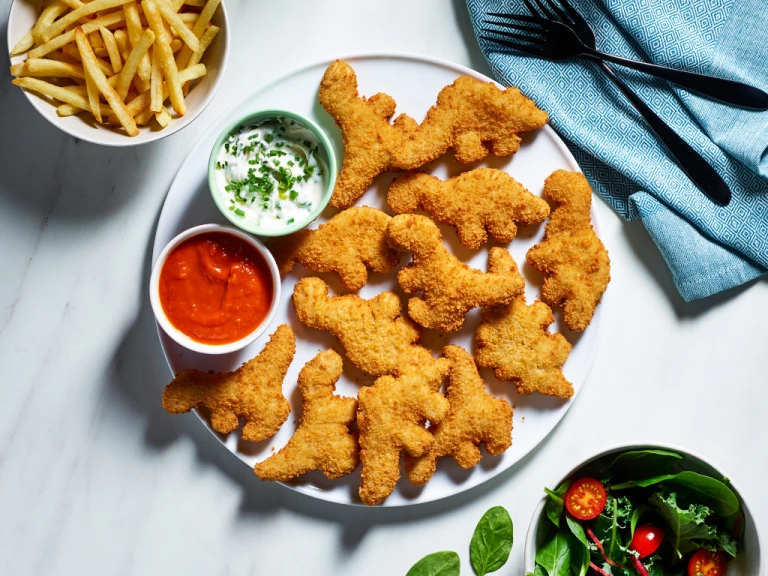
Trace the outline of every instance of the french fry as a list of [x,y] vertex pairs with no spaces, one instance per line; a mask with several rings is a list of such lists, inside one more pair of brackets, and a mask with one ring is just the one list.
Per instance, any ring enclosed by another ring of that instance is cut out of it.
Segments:
[[[155,41],[153,47],[153,58],[157,57],[169,89],[169,94],[172,106],[175,112],[181,116],[187,113],[177,67],[170,47],[165,35],[162,18],[156,4],[151,0],[143,0],[142,5],[149,25],[155,34]],[[156,112],[161,110],[153,105],[152,110]],[[152,102],[155,106],[157,101],[154,97]]]
[[174,12],[178,13],[185,3],[185,0],[166,0],[169,4],[173,10]]
[[154,41],[156,35],[148,29],[143,32],[136,45],[132,50],[123,67],[120,76],[116,89],[119,96],[122,100],[126,99],[129,88],[134,77],[136,75],[141,61]]
[[34,38],[32,34],[32,30],[30,30],[19,40],[12,50],[9,56],[16,56],[24,53],[31,49],[35,44]]
[[144,81],[136,75],[133,80],[133,85],[135,94],[140,94],[149,90],[150,90],[150,83]]
[[89,103],[90,109],[96,121],[100,124],[102,123],[102,117],[100,111],[99,91],[87,68],[85,70],[86,90]]
[[50,77],[85,78],[83,67],[59,61],[44,59],[28,59],[24,64],[23,76]]
[[152,55],[152,71],[150,83],[150,94],[151,98],[149,108],[153,111],[159,111],[162,106],[163,100],[163,86],[161,66],[159,56],[159,49],[154,49]]
[[122,70],[123,64],[119,49],[113,33],[102,26],[99,30],[108,54],[112,68],[114,73],[118,73]]
[[[134,46],[138,43],[143,31],[142,26],[141,17],[139,13],[139,6],[135,0],[133,0],[122,7],[125,15],[128,35],[131,45]],[[146,82],[150,81],[151,69],[151,63],[150,56],[146,55],[142,60],[139,67],[138,72],[139,77]]]
[[176,39],[174,39],[169,45],[173,53],[177,52],[182,48],[183,44],[180,40]]
[[165,20],[184,42],[191,48],[194,53],[199,47],[199,41],[197,36],[186,25],[177,13],[167,4],[162,0],[155,4],[161,15]]
[[125,29],[118,29],[113,34],[120,54],[123,62],[125,62],[130,54],[131,48],[127,33]]
[[[79,52],[75,44],[69,44],[64,46],[63,50],[65,54],[77,62],[81,62],[81,57]],[[105,75],[111,75],[113,72],[111,65],[105,61],[100,58],[97,58],[97,61],[102,71]]]
[[58,105],[57,110],[57,115],[60,117],[65,117],[75,115],[80,113],[84,111],[77,107],[70,104],[64,104]]
[[[75,40],[79,50],[83,63],[84,69],[88,75],[92,78],[99,90],[104,96],[107,102],[114,112],[117,118],[126,131],[131,137],[140,134],[132,117],[128,112],[124,103],[114,89],[108,82],[98,64],[82,27],[75,29]],[[101,0],[93,0],[92,4]]]
[[[31,50],[28,55],[31,58],[40,58],[74,41],[74,31],[71,30]],[[83,33],[88,34],[98,29],[102,26],[108,28],[125,20],[124,12],[115,12],[88,22],[82,25]]]
[[95,31],[88,35],[89,42],[91,46],[95,53],[98,51],[103,49],[106,54],[106,50],[102,39],[98,31]]
[[203,7],[205,4],[205,0],[185,0],[184,3],[188,6],[199,7]]
[[[199,50],[192,54],[187,64],[187,69],[197,65],[219,30],[217,26],[211,24],[206,30],[200,39],[200,45]],[[186,97],[190,88],[189,81],[183,85],[183,92]]]
[[10,73],[12,76],[19,77],[24,76],[25,68],[25,62],[24,62],[10,66]]
[[[76,23],[85,17],[100,11],[121,6],[132,0],[94,0],[70,12],[46,28],[41,31],[41,37],[44,42],[48,42],[52,39],[61,34],[70,26]],[[85,34],[89,34],[99,28],[87,32],[83,29]]]
[[79,8],[84,4],[79,0],[61,0],[67,5],[74,10],[75,9]]
[[134,118],[135,122],[139,125],[146,125],[149,121],[155,114],[151,109],[147,108],[138,114]]
[[[146,91],[141,93],[125,104],[130,115],[135,116],[149,107],[151,98],[150,91]],[[179,72],[179,77],[181,82],[188,82],[203,76],[206,74],[206,67],[202,63]],[[168,88],[165,82],[162,89],[162,97],[164,101],[168,96]]]
[[[207,0],[207,1],[195,23],[192,32],[197,38],[201,38],[207,27],[221,0]],[[194,52],[187,44],[178,54],[176,62],[178,69],[186,68],[189,60]]]
[[159,125],[160,125],[161,129],[166,127],[170,123],[172,119],[170,114],[164,106],[163,108],[159,113],[155,113],[155,118]]
[[42,10],[41,14],[31,32],[36,44],[41,44],[46,41],[43,37],[44,30],[50,27],[59,16],[68,10],[68,6],[63,2],[59,0],[56,0]]
[[[77,107],[83,110],[89,110],[90,108],[87,97],[66,89],[35,78],[26,77],[14,79],[11,83],[22,88],[27,89]],[[109,107],[102,105],[100,109],[102,114],[108,114],[110,111]]]

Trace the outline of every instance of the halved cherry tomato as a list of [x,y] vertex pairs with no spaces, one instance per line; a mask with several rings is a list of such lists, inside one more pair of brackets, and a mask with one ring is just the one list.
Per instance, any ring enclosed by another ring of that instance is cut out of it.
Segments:
[[574,482],[567,491],[565,497],[565,504],[569,513],[576,518],[582,520],[590,520],[596,518],[605,508],[607,495],[604,486],[598,481],[591,478],[582,478]]
[[713,552],[703,549],[699,549],[690,559],[688,565],[688,576],[724,576],[726,569],[726,560],[723,552]]
[[640,558],[644,558],[653,554],[659,547],[664,537],[665,533],[661,528],[648,524],[637,527],[630,544],[630,549],[638,553]]

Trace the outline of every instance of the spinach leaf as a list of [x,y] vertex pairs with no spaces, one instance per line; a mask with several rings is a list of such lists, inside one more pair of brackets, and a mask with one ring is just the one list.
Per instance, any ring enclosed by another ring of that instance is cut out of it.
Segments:
[[560,520],[562,516],[564,507],[564,496],[570,486],[570,481],[564,481],[555,491],[545,488],[548,498],[547,503],[545,508],[547,516],[553,524],[559,528],[560,524]]
[[570,565],[572,572],[578,576],[585,576],[589,568],[590,558],[590,551],[588,541],[582,525],[577,522],[568,516],[566,516],[567,524],[571,532],[570,539],[571,559]]
[[509,514],[503,506],[496,506],[488,510],[483,516],[476,527],[470,545],[470,560],[473,568],[478,576],[483,576],[488,573],[496,571],[505,564],[509,556],[513,543],[513,524]]
[[633,537],[635,532],[636,527],[642,515],[648,510],[648,506],[642,503],[638,508],[634,510],[631,520],[630,531],[630,536]]
[[731,489],[724,483],[714,478],[689,471],[684,471],[667,481],[693,502],[700,503],[712,509],[717,516],[729,516],[739,511],[739,501]]
[[411,567],[405,576],[459,576],[460,572],[460,563],[458,554],[451,551],[442,551],[430,554],[424,557]]
[[561,531],[556,534],[552,539],[538,550],[536,554],[536,562],[544,568],[548,576],[570,576],[570,572],[571,551],[569,542],[565,532]]
[[682,459],[682,456],[676,453],[664,450],[652,449],[643,450],[628,451],[621,454],[614,459],[608,467],[615,475],[619,475],[626,478],[645,478],[672,473],[676,462]]
[[612,485],[611,490],[619,490],[636,487],[648,487],[662,483],[669,484],[692,501],[702,504],[710,508],[719,516],[731,516],[739,511],[739,500],[727,484],[714,478],[690,471],[684,471],[677,474],[663,475],[641,480],[634,480]]
[[649,502],[660,514],[670,528],[670,535],[666,538],[681,559],[686,554],[700,548],[704,542],[714,541],[717,537],[717,529],[707,524],[707,519],[712,515],[712,510],[700,504],[692,504],[685,510],[680,508],[677,503],[677,494],[673,492],[666,496],[661,491],[652,495]]

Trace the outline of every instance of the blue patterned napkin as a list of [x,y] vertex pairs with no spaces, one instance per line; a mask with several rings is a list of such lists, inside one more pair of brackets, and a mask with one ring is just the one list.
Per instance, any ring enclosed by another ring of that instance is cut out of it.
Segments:
[[[550,114],[551,125],[565,138],[590,183],[621,215],[629,219],[641,219],[671,269],[676,286],[685,300],[698,299],[736,286],[767,272],[768,260],[768,113],[735,108],[692,94],[657,79],[619,67],[613,68],[657,113],[718,170],[733,191],[733,200],[727,208],[715,206],[694,187],[618,89],[592,63],[579,61],[552,62],[504,51],[481,39],[479,44],[499,82],[517,86]],[[623,56],[746,82],[768,91],[768,5],[762,0],[570,0],[595,30],[598,49]],[[488,11],[526,13],[521,0],[466,0],[476,34]]]

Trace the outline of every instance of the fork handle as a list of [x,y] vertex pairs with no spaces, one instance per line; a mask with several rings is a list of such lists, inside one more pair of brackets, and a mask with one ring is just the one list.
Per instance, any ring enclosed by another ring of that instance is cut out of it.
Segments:
[[720,206],[727,206],[731,199],[731,192],[727,185],[715,170],[688,144],[629,88],[624,82],[620,80],[606,64],[601,62],[601,68],[639,112],[669,151],[682,169],[690,179],[707,197]]
[[768,94],[757,88],[744,83],[685,71],[633,60],[601,52],[586,47],[584,55],[595,60],[603,60],[659,77],[680,86],[733,105],[762,110],[768,109]]

